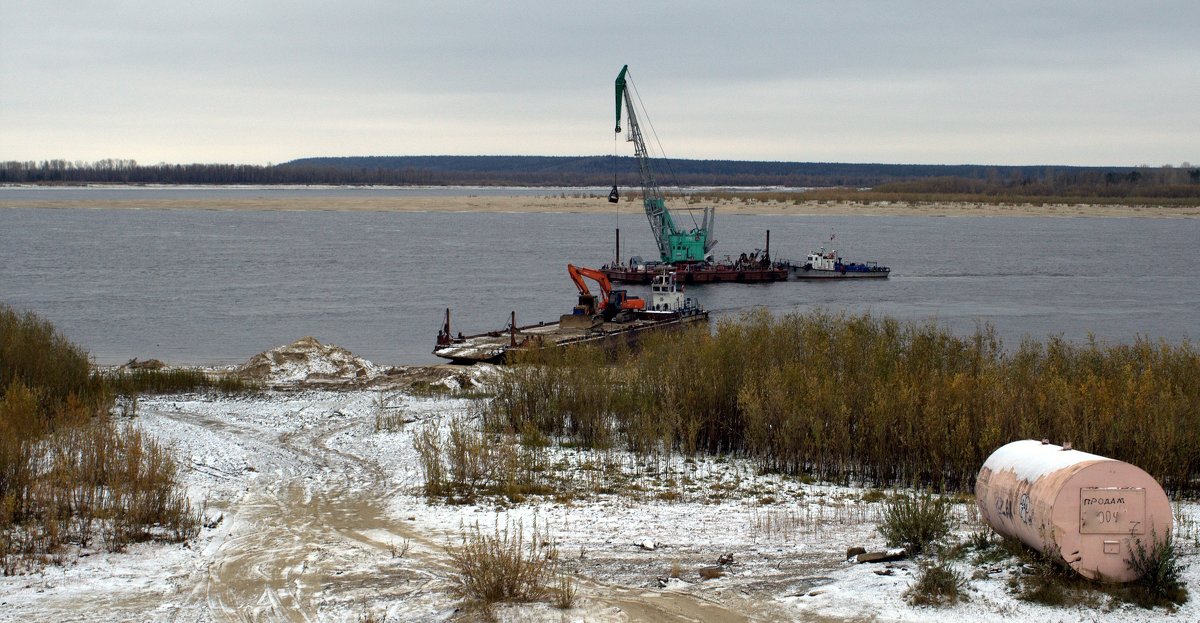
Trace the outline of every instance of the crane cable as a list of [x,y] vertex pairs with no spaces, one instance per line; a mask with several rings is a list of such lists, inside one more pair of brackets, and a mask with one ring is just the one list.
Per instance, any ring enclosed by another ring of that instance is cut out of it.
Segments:
[[619,202],[618,181],[618,150],[617,135],[620,133],[613,133],[613,153],[612,158],[613,184],[608,197],[608,201],[615,204]]
[[[678,176],[675,172],[671,164],[670,160],[667,156],[651,120],[641,99],[640,94],[637,90],[631,75],[627,72],[627,88],[632,88],[634,94],[637,99],[642,118],[649,127],[655,143],[656,144],[668,177],[676,188],[682,188],[678,182]],[[698,229],[700,225],[696,222],[694,209],[685,203],[684,209],[692,220],[693,228]],[[647,153],[647,159],[651,155]]]
[[615,228],[618,238],[616,253],[614,260],[618,266],[621,262],[621,257],[619,245],[620,215],[619,195],[618,186],[618,163],[619,159],[618,152],[618,138],[619,132],[613,132],[613,153],[612,158],[613,184],[608,199],[614,205],[615,223]]

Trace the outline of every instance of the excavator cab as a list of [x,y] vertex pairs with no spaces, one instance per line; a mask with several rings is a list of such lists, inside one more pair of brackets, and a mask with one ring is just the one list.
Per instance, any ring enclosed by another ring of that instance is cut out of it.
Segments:
[[645,309],[645,300],[638,297],[630,296],[624,288],[610,291],[606,304],[601,312],[606,321],[624,322],[633,319],[636,311]]

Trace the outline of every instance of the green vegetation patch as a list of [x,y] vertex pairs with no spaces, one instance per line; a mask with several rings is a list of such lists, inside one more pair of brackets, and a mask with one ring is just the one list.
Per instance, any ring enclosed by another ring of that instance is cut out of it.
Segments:
[[879,531],[889,546],[903,546],[910,555],[916,556],[926,551],[930,546],[945,541],[953,528],[953,520],[951,514],[951,503],[943,498],[924,493],[916,495],[897,495],[885,503],[882,522]]
[[190,392],[208,390],[226,393],[237,393],[258,390],[257,385],[236,375],[226,374],[212,374],[202,370],[186,368],[160,369],[146,369],[120,370],[109,372],[97,373],[99,380],[114,394],[128,396],[143,394],[160,394]]

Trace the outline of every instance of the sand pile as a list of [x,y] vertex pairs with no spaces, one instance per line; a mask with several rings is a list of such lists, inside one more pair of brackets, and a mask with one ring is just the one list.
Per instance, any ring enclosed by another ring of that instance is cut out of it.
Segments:
[[356,356],[349,351],[336,345],[320,343],[316,338],[309,336],[287,345],[263,352],[250,358],[240,369],[241,374],[250,379],[268,384],[281,383],[317,383],[357,381],[366,381],[380,372],[379,368],[369,361]]

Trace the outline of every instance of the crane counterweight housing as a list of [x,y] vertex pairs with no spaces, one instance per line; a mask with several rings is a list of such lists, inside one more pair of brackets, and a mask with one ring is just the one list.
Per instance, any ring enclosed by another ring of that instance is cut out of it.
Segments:
[[627,140],[633,143],[640,173],[644,208],[660,253],[661,262],[673,263],[701,262],[710,259],[709,251],[717,243],[712,234],[715,223],[715,208],[703,207],[703,217],[699,226],[689,230],[679,229],[666,205],[665,199],[657,183],[626,80],[629,65],[624,65],[615,81],[616,133],[621,133],[622,104],[624,104],[627,121]]

